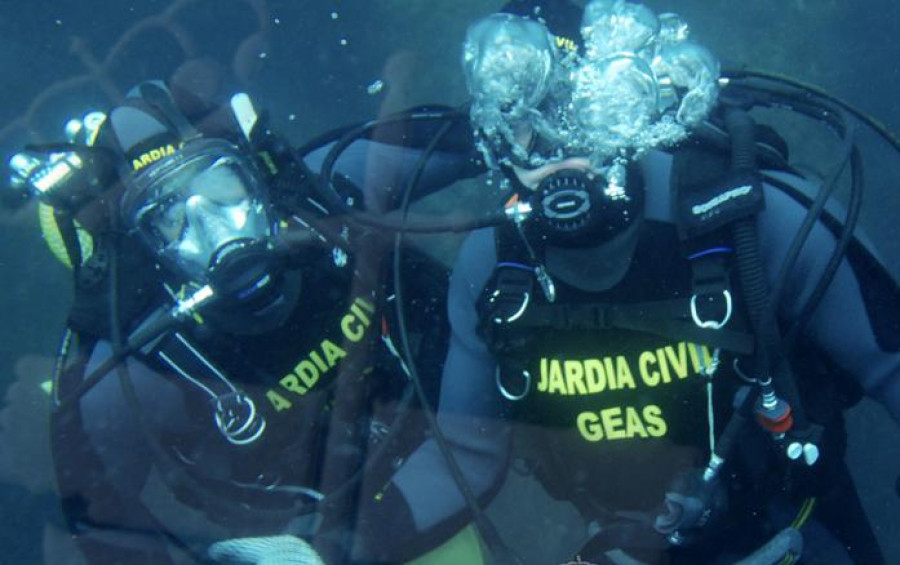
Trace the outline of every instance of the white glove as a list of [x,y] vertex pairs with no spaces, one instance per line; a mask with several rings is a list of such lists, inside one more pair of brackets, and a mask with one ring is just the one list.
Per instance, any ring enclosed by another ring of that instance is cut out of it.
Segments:
[[257,565],[325,565],[324,561],[312,547],[302,539],[289,535],[232,539],[214,543],[208,550],[208,556],[218,563]]

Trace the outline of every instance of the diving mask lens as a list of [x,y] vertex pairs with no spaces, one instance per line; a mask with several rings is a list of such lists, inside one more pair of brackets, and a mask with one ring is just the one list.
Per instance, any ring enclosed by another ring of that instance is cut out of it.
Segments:
[[232,249],[238,249],[247,243],[267,238],[271,233],[267,208],[253,171],[240,155],[230,150],[223,153],[220,146],[218,151],[202,151],[193,155],[188,155],[172,164],[160,164],[161,170],[151,171],[141,192],[146,195],[145,202],[134,211],[134,221],[136,229],[164,262],[171,265],[194,282],[205,283],[209,281],[209,271]]

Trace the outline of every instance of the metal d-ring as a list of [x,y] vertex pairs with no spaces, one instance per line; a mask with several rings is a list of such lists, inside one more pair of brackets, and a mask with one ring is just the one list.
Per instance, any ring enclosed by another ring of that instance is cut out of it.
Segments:
[[731,317],[733,312],[732,306],[732,298],[730,293],[727,289],[722,291],[726,305],[726,312],[724,318],[720,321],[716,321],[712,320],[704,321],[700,319],[697,309],[697,296],[695,293],[691,298],[690,306],[692,319],[699,328],[718,330],[722,328],[727,324]]
[[[241,393],[236,392],[228,395],[219,396],[216,400],[214,417],[217,427],[227,441],[235,445],[247,445],[257,440],[264,433],[266,426],[266,421],[258,412],[253,399]],[[235,408],[246,407],[248,414],[242,415],[235,412]],[[226,399],[232,399],[235,403],[232,407],[228,407],[222,402]]]
[[522,374],[524,382],[522,392],[515,394],[511,392],[502,384],[500,374],[500,367],[498,366],[495,371],[495,380],[498,388],[504,398],[511,401],[519,401],[525,398],[530,391],[532,378],[529,371],[525,370],[522,370]]

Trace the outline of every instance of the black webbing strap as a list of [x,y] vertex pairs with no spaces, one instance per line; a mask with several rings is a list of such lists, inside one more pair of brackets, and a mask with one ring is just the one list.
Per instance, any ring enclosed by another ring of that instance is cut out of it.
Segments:
[[753,349],[754,339],[751,334],[733,330],[701,328],[694,323],[690,316],[690,299],[673,299],[673,300],[623,304],[590,303],[547,305],[543,304],[531,305],[515,323],[517,328],[548,328],[558,330],[587,330],[591,331],[626,330],[642,332],[674,339],[691,341],[741,354],[749,354]]
[[[534,268],[514,233],[501,227],[497,241],[498,266],[479,303],[482,334],[492,351],[507,352],[510,348],[505,337],[513,325],[517,329],[593,330],[598,331],[619,329],[643,332],[678,340],[687,340],[743,355],[753,353],[755,340],[752,334],[723,328],[702,327],[695,322],[691,305],[702,319],[720,321],[726,318],[725,291],[730,292],[727,268],[727,253],[701,252],[691,260],[695,298],[687,298],[624,304],[590,303],[568,304],[548,304],[535,300],[535,281]],[[701,245],[712,245],[712,240],[705,238]],[[715,250],[722,246],[711,246]]]

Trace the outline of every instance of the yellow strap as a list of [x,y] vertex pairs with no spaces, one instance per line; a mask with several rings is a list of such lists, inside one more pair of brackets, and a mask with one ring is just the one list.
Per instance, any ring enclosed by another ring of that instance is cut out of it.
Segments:
[[[43,237],[52,254],[62,263],[69,268],[72,268],[72,263],[54,214],[54,209],[47,204],[38,203],[38,218]],[[88,259],[93,252],[93,239],[76,221],[75,225],[82,256],[82,262]]]
[[[800,508],[797,515],[791,524],[792,528],[799,530],[808,520],[815,508],[817,500],[814,496],[809,498],[805,499]],[[782,558],[778,563],[778,565],[790,565],[796,562],[798,556],[789,553]]]
[[483,565],[485,561],[480,540],[473,526],[469,525],[448,541],[427,553],[405,564],[409,565]]
[[815,508],[817,500],[814,496],[809,498],[805,499],[797,515],[791,525],[795,529],[800,529],[808,520]]

